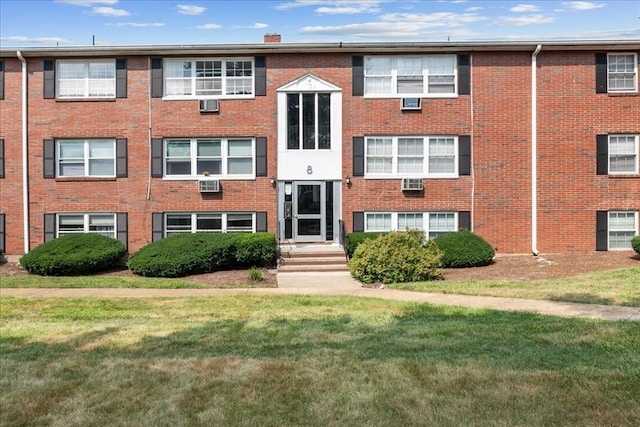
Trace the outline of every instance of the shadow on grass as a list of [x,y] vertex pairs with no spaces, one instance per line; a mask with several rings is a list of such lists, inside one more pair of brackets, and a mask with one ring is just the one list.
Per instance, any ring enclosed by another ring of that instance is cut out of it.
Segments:
[[559,295],[552,295],[547,298],[552,301],[565,302],[577,303],[592,304],[611,305],[615,305],[616,303],[615,299],[600,297],[600,296],[587,293],[573,292],[575,293],[567,293]]

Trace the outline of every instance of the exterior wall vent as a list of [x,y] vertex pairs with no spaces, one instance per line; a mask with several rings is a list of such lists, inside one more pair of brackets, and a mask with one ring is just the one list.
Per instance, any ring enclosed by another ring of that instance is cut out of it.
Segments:
[[216,193],[220,192],[220,184],[219,180],[213,180],[201,179],[199,180],[198,181],[198,189],[200,193]]
[[411,97],[413,98],[402,98],[401,101],[401,110],[411,110],[415,111],[417,110],[421,110],[421,98],[415,97]]
[[403,178],[402,181],[402,191],[421,191],[424,189],[423,184],[423,180],[419,178]]
[[201,99],[203,100],[199,100],[199,109],[200,113],[218,113],[219,111],[219,100],[215,99]]

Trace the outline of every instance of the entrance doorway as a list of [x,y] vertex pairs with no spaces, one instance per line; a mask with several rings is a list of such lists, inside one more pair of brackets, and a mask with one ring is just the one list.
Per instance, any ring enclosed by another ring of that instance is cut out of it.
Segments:
[[325,232],[325,191],[325,186],[323,182],[318,182],[309,181],[305,182],[294,182],[293,197],[293,240],[300,242],[314,242],[324,240]]

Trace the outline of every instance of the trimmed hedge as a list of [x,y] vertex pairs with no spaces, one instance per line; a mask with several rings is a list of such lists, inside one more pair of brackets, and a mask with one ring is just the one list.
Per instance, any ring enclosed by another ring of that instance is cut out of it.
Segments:
[[349,257],[352,257],[356,249],[363,241],[376,238],[382,235],[389,234],[386,232],[354,232],[347,235],[347,250]]
[[638,253],[640,256],[640,234],[639,236],[635,236],[631,241],[632,245],[632,247],[636,253]]
[[435,242],[444,254],[442,259],[442,263],[444,267],[458,268],[483,266],[488,265],[492,262],[495,252],[491,245],[485,241],[482,237],[474,234],[468,230],[464,229],[458,231],[444,234],[434,239]]
[[127,265],[134,273],[149,277],[180,277],[192,274],[206,273],[238,267],[255,266],[270,266],[275,265],[276,257],[276,243],[275,236],[271,233],[236,234],[230,233],[187,233],[169,237],[149,244],[130,256]]
[[121,241],[98,234],[89,233],[85,234],[74,234],[62,236],[39,246],[23,256],[19,261],[23,268],[31,273],[47,276],[66,276],[90,274],[112,268],[126,255],[126,250]]
[[433,241],[425,240],[424,232],[415,230],[406,232],[392,232],[373,239],[365,239],[356,249],[353,257],[349,262],[349,267],[353,277],[365,283],[398,283],[436,279],[440,274],[438,267],[440,267],[442,255],[441,251]]

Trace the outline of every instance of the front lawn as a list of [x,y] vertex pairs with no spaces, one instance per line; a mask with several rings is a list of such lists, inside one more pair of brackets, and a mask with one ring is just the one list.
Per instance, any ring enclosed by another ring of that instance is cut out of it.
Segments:
[[365,298],[293,296],[269,297],[240,296],[211,298],[134,299],[1,298],[0,303],[0,425],[114,425],[137,426],[173,425],[280,426],[570,425],[640,426],[640,322],[610,322],[582,319],[567,319],[528,314],[439,307]]

